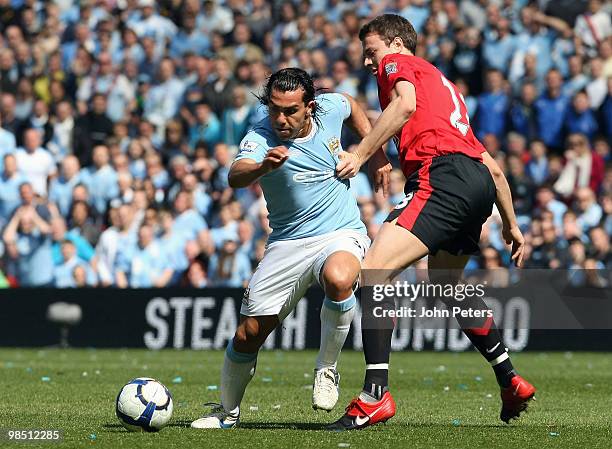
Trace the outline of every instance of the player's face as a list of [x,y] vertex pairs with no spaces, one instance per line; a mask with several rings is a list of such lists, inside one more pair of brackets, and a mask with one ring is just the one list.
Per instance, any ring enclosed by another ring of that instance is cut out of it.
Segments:
[[391,46],[387,46],[380,36],[375,33],[369,33],[365,38],[362,44],[363,48],[364,62],[365,67],[369,69],[376,76],[380,61],[388,54],[394,53]]
[[314,100],[305,105],[303,99],[304,92],[301,88],[293,91],[282,92],[277,90],[272,91],[268,105],[268,110],[271,124],[278,137],[283,140],[291,140],[297,137],[304,137],[309,129],[310,125],[310,120],[314,106]]

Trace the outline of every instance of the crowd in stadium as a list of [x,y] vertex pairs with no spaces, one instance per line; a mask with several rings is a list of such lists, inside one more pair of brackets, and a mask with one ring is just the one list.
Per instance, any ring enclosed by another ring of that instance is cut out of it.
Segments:
[[[119,287],[208,286],[244,286],[264,253],[268,227],[266,205],[259,186],[233,191],[226,178],[238,145],[248,128],[266,115],[256,96],[272,71],[295,65],[312,74],[318,87],[355,96],[374,121],[380,112],[375,78],[364,69],[358,31],[364,20],[384,12],[398,13],[411,21],[420,36],[416,55],[430,60],[462,90],[476,134],[508,176],[519,221],[527,241],[527,268],[612,268],[610,241],[612,233],[612,32],[609,1],[447,0],[343,1],[185,0],[0,0],[0,205],[2,286],[115,286]],[[371,239],[388,213],[403,197],[404,175],[394,169],[388,198],[374,192],[364,172],[351,182]],[[482,255],[473,259],[470,268],[509,267],[509,254],[500,234],[500,223],[495,213],[482,231]],[[349,131],[341,139],[346,150],[357,142]],[[388,150],[392,162],[397,153],[392,144]]]

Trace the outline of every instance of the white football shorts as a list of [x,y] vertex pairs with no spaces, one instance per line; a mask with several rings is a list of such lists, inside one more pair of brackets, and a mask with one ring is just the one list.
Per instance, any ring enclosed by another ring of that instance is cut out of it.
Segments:
[[242,299],[241,314],[247,316],[278,315],[280,322],[293,310],[308,288],[315,282],[320,282],[319,276],[326,260],[331,254],[340,251],[346,251],[353,254],[361,261],[370,245],[370,240],[367,235],[354,230],[344,229],[317,236],[293,240],[286,240],[269,243],[265,251],[264,256],[253,275]]

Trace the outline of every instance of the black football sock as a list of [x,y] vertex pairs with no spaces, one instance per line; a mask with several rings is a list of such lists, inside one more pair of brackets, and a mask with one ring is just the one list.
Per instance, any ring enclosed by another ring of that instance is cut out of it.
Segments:
[[[510,386],[510,381],[516,374],[499,331],[492,316],[485,318],[457,318],[462,329],[476,348],[491,365],[494,371],[498,384],[504,388]],[[487,306],[481,298],[471,298],[471,300],[464,302],[463,306],[471,308],[473,310],[486,310]]]
[[383,397],[384,392],[388,390],[388,371],[391,346],[391,338],[393,329],[362,329],[362,335],[363,347],[366,364],[366,370],[363,389],[363,392],[379,401]]

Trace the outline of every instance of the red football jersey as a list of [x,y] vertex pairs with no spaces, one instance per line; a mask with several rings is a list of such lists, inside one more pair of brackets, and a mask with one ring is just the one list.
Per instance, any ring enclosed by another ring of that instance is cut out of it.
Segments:
[[455,153],[461,153],[482,162],[481,152],[487,151],[475,137],[470,126],[465,103],[456,86],[452,83],[433,65],[421,58],[415,56],[398,54],[391,54],[384,57],[380,63],[377,76],[380,104],[383,111],[391,101],[391,91],[398,80],[406,80],[414,85],[416,93],[416,110],[409,120],[395,136],[399,139],[398,148],[402,169],[406,177],[418,170],[420,166],[438,156]]

